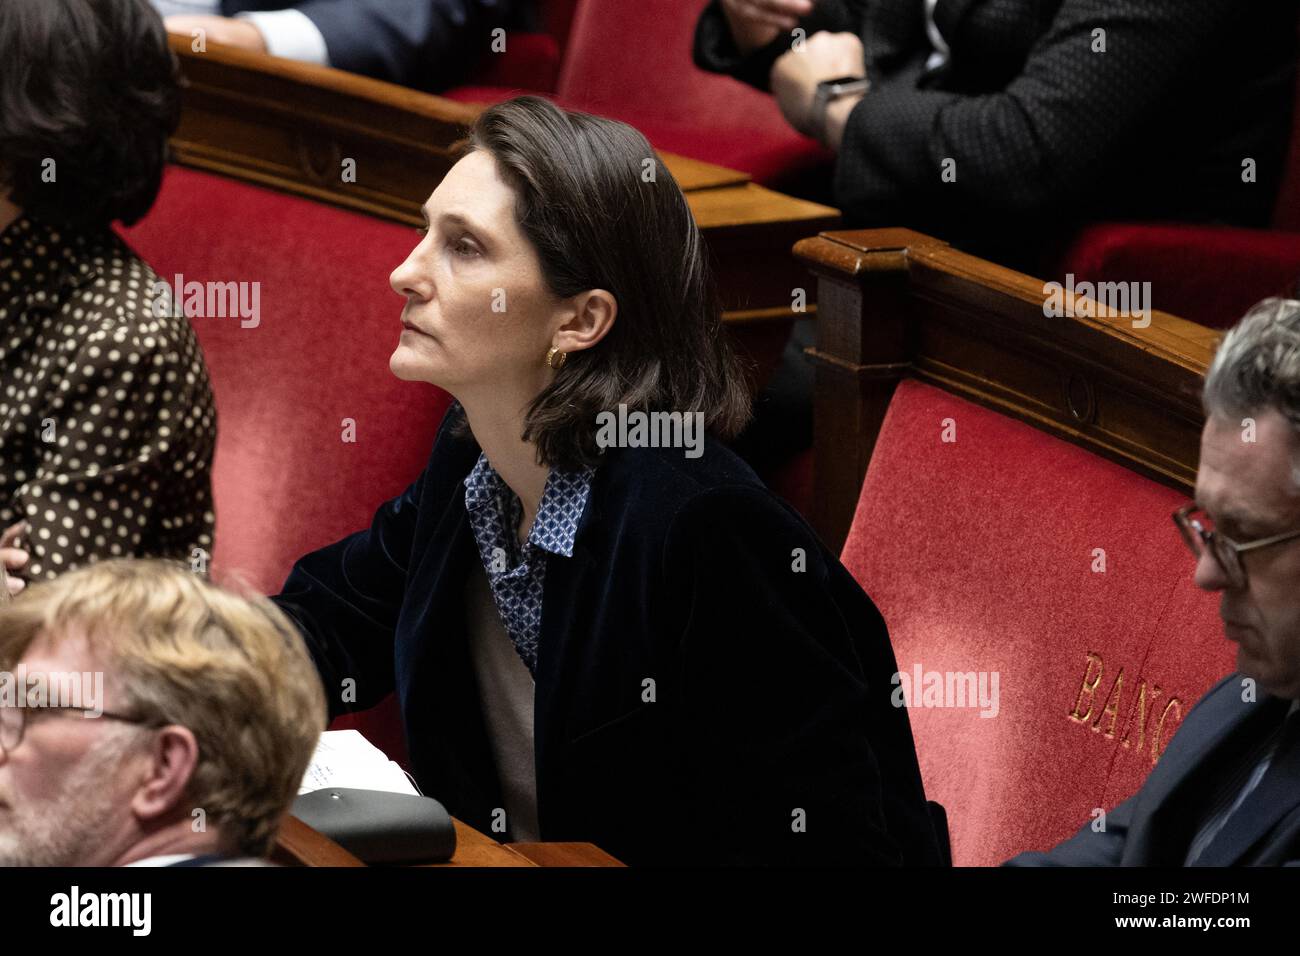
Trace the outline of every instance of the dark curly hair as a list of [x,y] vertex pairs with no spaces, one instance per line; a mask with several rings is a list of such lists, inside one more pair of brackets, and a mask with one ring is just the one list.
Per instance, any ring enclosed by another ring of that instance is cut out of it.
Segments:
[[750,397],[744,369],[730,347],[706,247],[683,192],[643,135],[626,123],[561,108],[538,96],[519,96],[482,111],[458,153],[480,150],[492,155],[503,178],[516,191],[515,218],[538,255],[544,278],[552,294],[563,299],[596,287],[611,292],[618,304],[618,316],[607,336],[594,347],[572,355],[526,410],[523,438],[535,444],[540,464],[569,468],[599,462],[597,415],[626,404],[631,411],[703,412],[705,426],[722,440],[733,438],[750,416]]
[[3,0],[0,4],[0,188],[9,189],[11,201],[32,217],[66,227],[100,228],[119,219],[129,225],[144,216],[157,196],[167,158],[167,140],[179,121],[179,67],[168,45],[162,20],[147,0]]

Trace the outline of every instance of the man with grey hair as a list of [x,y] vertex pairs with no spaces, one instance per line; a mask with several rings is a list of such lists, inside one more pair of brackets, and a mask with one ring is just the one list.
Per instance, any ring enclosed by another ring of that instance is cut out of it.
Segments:
[[1175,512],[1174,520],[1196,559],[1195,582],[1203,589],[1220,594],[1225,637],[1238,646],[1237,669],[1214,686],[1189,713],[1140,791],[1109,813],[1103,830],[1089,824],[1050,852],[1019,854],[1009,865],[1294,865],[1300,863],[1300,299],[1267,299],[1252,308],[1224,338],[1209,369],[1203,393],[1206,417],[1194,501]]

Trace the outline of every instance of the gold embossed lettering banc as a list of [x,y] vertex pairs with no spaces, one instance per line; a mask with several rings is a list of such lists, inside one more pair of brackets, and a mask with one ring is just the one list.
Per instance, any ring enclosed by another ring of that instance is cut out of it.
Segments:
[[[1068,719],[1112,740],[1118,736],[1122,749],[1132,749],[1140,755],[1149,753],[1151,764],[1156,762],[1182,719],[1185,704],[1178,696],[1164,696],[1158,683],[1143,676],[1129,679],[1129,694],[1125,697],[1125,670],[1122,666],[1113,674],[1107,674],[1103,654],[1091,652],[1086,655],[1086,666],[1076,699],[1066,715]],[[1102,687],[1103,676],[1108,680]]]

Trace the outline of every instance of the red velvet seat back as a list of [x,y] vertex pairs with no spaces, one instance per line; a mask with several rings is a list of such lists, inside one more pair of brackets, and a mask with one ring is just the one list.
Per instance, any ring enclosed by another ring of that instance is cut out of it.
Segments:
[[[449,398],[432,386],[398,381],[387,366],[400,332],[401,299],[389,288],[388,277],[419,239],[415,230],[205,173],[172,166],[156,206],[142,222],[124,233],[131,244],[170,286],[179,272],[185,280],[260,283],[260,322],[244,329],[239,318],[191,317],[211,375],[220,425],[213,477],[217,521],[213,570],[219,578],[239,572],[261,590],[275,593],[296,557],[368,525],[376,505],[399,493],[422,469]],[[355,441],[345,441],[346,420],[355,421]]]
[[1151,307],[1213,328],[1228,329],[1252,306],[1267,295],[1293,296],[1300,276],[1300,233],[1210,225],[1153,223],[1100,223],[1087,226],[1076,236],[1062,263],[1047,272],[1063,282],[1066,273],[1074,273],[1075,282],[1150,282]]
[[911,379],[898,385],[874,451],[842,560],[880,607],[891,632],[900,671],[912,677],[920,664],[923,689],[929,673],[999,673],[997,717],[980,717],[980,707],[912,707],[909,711],[928,796],[947,806],[956,864],[996,864],[1022,850],[1049,848],[1088,822],[1095,807],[1109,809],[1138,789],[1153,765],[1153,739],[1162,749],[1191,705],[1235,664],[1232,649],[1222,635],[1215,598],[1193,586],[1193,561],[1170,519],[1181,494],[1038,430]]
[[679,118],[703,128],[736,126],[786,128],[773,99],[727,77],[699,70],[691,61],[695,26],[708,0],[639,0],[635,3],[611,4],[602,0],[579,0],[557,92],[561,97],[665,120]]
[[562,54],[567,45],[579,0],[540,0],[539,7],[542,27],[547,34],[555,38]]

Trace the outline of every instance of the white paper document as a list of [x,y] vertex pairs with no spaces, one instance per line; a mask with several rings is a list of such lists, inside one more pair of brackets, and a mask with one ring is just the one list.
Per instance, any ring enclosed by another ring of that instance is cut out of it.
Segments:
[[300,794],[328,787],[374,790],[416,795],[418,791],[401,767],[372,744],[356,729],[323,732],[302,783]]

